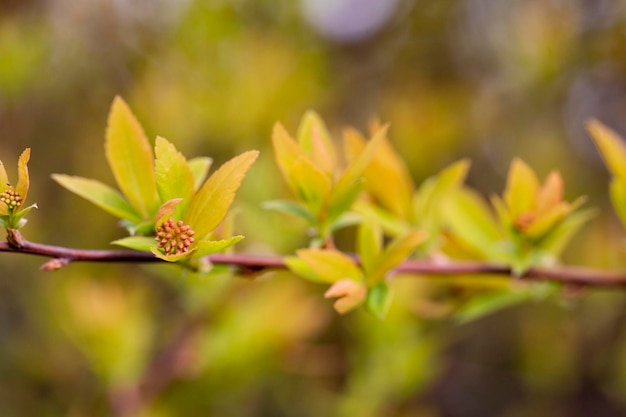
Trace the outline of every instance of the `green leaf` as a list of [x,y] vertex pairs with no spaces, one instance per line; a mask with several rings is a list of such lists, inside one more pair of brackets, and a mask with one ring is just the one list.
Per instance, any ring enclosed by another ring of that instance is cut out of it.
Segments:
[[183,199],[179,205],[175,208],[175,217],[181,218],[189,204],[194,193],[194,176],[184,156],[177,150],[173,144],[161,137],[157,137],[155,145],[155,172],[157,188],[161,201],[165,201],[177,198]]
[[389,286],[384,282],[379,282],[368,290],[366,302],[366,306],[367,310],[374,314],[379,319],[384,319],[389,309],[391,298],[391,292]]
[[144,218],[152,217],[159,204],[154,171],[154,162],[150,145],[141,126],[126,103],[119,96],[114,99],[109,116],[106,134],[105,147],[107,160],[119,187],[130,203]]
[[596,119],[591,119],[586,126],[603,158],[609,170],[615,177],[626,178],[626,146],[619,135]]
[[531,300],[534,298],[532,293],[527,290],[520,290],[516,291],[509,291],[495,292],[487,294],[475,296],[455,314],[457,319],[460,323],[467,323],[496,312]]
[[206,157],[196,157],[186,161],[193,174],[194,178],[194,191],[198,190],[204,182],[207,176],[213,161],[212,158]]
[[372,262],[371,270],[367,275],[367,280],[369,285],[375,284],[384,280],[387,273],[408,258],[419,244],[425,241],[428,236],[426,232],[419,230],[412,230],[404,235],[396,238],[385,248],[381,255]]
[[150,252],[151,248],[155,246],[155,237],[139,236],[131,236],[116,240],[111,242],[111,244],[120,246],[135,250],[142,251]]
[[127,220],[134,223],[138,223],[142,221],[141,215],[124,199],[122,195],[112,188],[96,180],[61,174],[53,174],[52,178],[63,187],[87,200],[116,217]]
[[224,240],[208,241],[203,240],[197,243],[197,250],[194,254],[194,257],[200,257],[215,253],[220,252],[232,246],[242,240],[245,236],[237,235]]
[[301,249],[296,251],[298,258],[305,262],[317,277],[324,282],[333,283],[343,278],[347,278],[359,281],[363,281],[363,275],[353,259],[339,251],[328,249]]
[[19,157],[18,162],[18,181],[15,187],[15,191],[21,196],[22,200],[21,205],[23,205],[26,201],[29,189],[29,173],[27,164],[28,164],[30,157],[30,148],[26,148]]
[[479,195],[475,192],[467,188],[462,188],[455,193],[449,198],[444,206],[446,222],[453,232],[466,246],[487,259],[493,260],[497,260],[501,255],[497,248],[497,243],[501,241],[503,237],[496,224],[493,216],[488,207]]
[[361,223],[358,230],[357,239],[357,251],[359,255],[366,275],[368,275],[372,270],[376,261],[382,250],[382,243],[383,237],[381,227],[374,221],[370,218],[366,218]]
[[311,225],[315,225],[317,221],[316,219],[306,207],[300,203],[294,201],[286,200],[272,200],[270,201],[266,201],[262,203],[262,208],[281,212],[297,216],[303,218]]
[[509,210],[514,219],[521,214],[532,209],[536,199],[539,188],[539,182],[535,173],[529,166],[520,159],[516,158],[512,161],[507,178],[507,184],[503,196]]
[[258,151],[248,151],[232,159],[221,166],[205,183],[193,198],[186,213],[185,223],[190,225],[195,232],[198,240],[204,240],[218,225],[224,218],[234,199],[235,194],[247,172],[258,156]]

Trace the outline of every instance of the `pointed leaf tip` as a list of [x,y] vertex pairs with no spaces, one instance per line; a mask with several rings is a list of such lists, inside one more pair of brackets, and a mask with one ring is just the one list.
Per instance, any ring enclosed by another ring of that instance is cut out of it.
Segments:
[[116,96],[110,110],[105,137],[105,152],[107,160],[120,189],[134,208],[145,218],[149,217],[158,206],[158,197],[154,169],[154,161],[151,147],[142,127],[125,101],[121,97]]
[[591,119],[586,123],[586,127],[608,168],[612,175],[624,178],[626,177],[626,145],[621,137],[614,131],[596,119]]
[[258,157],[259,151],[253,150],[242,153],[226,162],[216,171],[211,175],[191,201],[185,217],[185,223],[190,225],[196,232],[198,239],[202,240],[217,227],[226,215],[243,180],[247,172]]

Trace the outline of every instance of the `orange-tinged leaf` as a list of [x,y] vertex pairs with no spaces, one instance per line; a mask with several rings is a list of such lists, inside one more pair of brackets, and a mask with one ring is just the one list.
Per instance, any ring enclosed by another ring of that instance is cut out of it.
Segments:
[[224,218],[234,199],[235,194],[247,172],[258,156],[258,151],[248,151],[237,156],[225,163],[215,172],[209,178],[193,198],[187,211],[184,222],[194,228],[198,240],[204,240],[218,225]]
[[175,208],[175,213],[179,218],[184,213],[191,200],[194,193],[194,176],[184,156],[177,150],[173,144],[161,137],[157,137],[155,145],[155,172],[157,188],[161,201],[165,201],[180,197],[184,200]]
[[536,202],[537,210],[540,213],[544,212],[555,206],[563,200],[563,191],[564,187],[562,178],[559,172],[553,170],[547,177],[538,193]]
[[368,285],[372,285],[384,280],[387,273],[401,263],[416,249],[418,245],[425,241],[428,237],[428,233],[420,230],[412,230],[406,234],[396,238],[387,246],[383,252],[373,263],[371,270],[367,275]]
[[4,192],[5,190],[9,188],[10,184],[9,182],[7,173],[3,163],[0,160],[0,193]]
[[312,166],[314,164],[303,150],[291,137],[284,127],[279,123],[275,123],[272,134],[272,141],[274,152],[276,162],[284,178],[291,188],[295,189],[296,187],[289,175],[294,163],[301,159],[308,159]]
[[154,171],[154,164],[152,152],[150,145],[141,126],[126,103],[118,95],[114,100],[110,111],[106,133],[105,148],[107,160],[119,187],[130,203],[144,218],[150,217],[157,208],[159,204]]
[[539,182],[535,173],[528,165],[519,158],[515,158],[512,162],[509,171],[507,179],[507,184],[503,196],[509,210],[513,218],[517,217],[520,214],[533,209],[539,188]]
[[329,283],[333,283],[341,279],[347,278],[352,280],[363,281],[363,275],[353,259],[343,253],[336,250],[328,249],[302,249],[296,251],[298,258],[305,262],[312,271],[316,274],[319,279]]
[[531,223],[529,227],[524,230],[524,234],[532,238],[539,238],[543,236],[552,229],[555,225],[569,214],[572,209],[569,203],[564,202],[560,202],[539,216],[536,220]]
[[606,164],[610,172],[615,176],[626,178],[626,145],[621,137],[615,132],[596,119],[589,120],[586,126],[588,131],[592,137]]
[[163,203],[159,208],[156,214],[155,219],[155,226],[158,227],[165,221],[174,216],[174,212],[177,205],[181,203],[184,200],[181,198],[174,198]]
[[341,279],[333,284],[324,294],[324,298],[338,298],[333,305],[335,310],[340,314],[344,314],[352,310],[364,302],[367,295],[367,287],[361,283],[351,279]]
[[29,189],[29,173],[27,164],[28,164],[30,157],[30,148],[26,148],[19,157],[18,162],[18,181],[15,190],[22,198],[21,203],[19,206],[20,208],[26,201]]
[[[367,188],[383,207],[404,219],[409,219],[412,211],[412,198],[414,190],[414,185],[406,165],[393,148],[387,139],[383,137],[370,162],[364,170],[363,175],[366,180]],[[367,144],[357,130],[349,128],[344,131],[344,144],[349,160],[354,160]]]
[[128,202],[124,199],[122,195],[114,189],[96,180],[79,177],[60,174],[53,174],[52,178],[63,187],[87,200],[116,217],[127,220],[136,224],[141,222],[143,219]]
[[327,174],[332,176],[336,166],[336,156],[333,143],[329,133],[321,117],[315,111],[307,111],[301,121],[298,132],[298,142],[304,151],[311,155],[313,161],[316,166]]

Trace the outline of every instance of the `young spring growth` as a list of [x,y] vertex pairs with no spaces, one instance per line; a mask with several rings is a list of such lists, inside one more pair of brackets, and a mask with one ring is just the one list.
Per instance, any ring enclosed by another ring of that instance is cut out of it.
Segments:
[[27,165],[30,157],[30,147],[23,151],[18,160],[18,181],[14,188],[10,183],[3,163],[0,160],[0,225],[8,229],[18,229],[22,227],[27,223],[24,217],[32,208],[37,208],[36,204],[24,208],[29,189],[29,174]]
[[338,153],[325,125],[321,118],[315,112],[308,112],[303,117],[298,130],[297,141],[293,139],[283,126],[279,122],[273,127],[272,140],[277,164],[285,180],[298,201],[277,201],[269,202],[266,207],[291,213],[302,217],[307,220],[314,229],[321,243],[331,247],[331,236],[333,231],[349,223],[348,211],[362,190],[362,173],[374,154],[386,131],[386,127],[380,128],[359,154],[344,168],[339,162]]
[[521,236],[528,240],[539,240],[548,234],[552,229],[585,201],[584,196],[571,203],[563,201],[563,181],[561,176],[557,171],[552,171],[541,185],[533,170],[520,159],[515,159],[511,164],[507,180],[507,184],[502,199],[496,196],[493,197],[492,201],[504,226],[511,229]]
[[156,151],[157,186],[161,198],[171,197],[161,205],[156,214],[155,221],[154,237],[131,236],[112,242],[115,244],[139,250],[152,251],[158,258],[171,262],[179,261],[191,257],[196,258],[224,250],[243,239],[242,235],[215,240],[216,230],[226,216],[238,189],[246,173],[258,156],[258,151],[249,151],[231,159],[214,172],[198,191],[194,193],[193,176],[184,159],[168,141],[158,137]]

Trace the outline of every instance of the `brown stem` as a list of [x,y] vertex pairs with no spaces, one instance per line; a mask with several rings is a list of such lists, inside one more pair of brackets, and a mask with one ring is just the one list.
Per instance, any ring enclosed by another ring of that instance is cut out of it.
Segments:
[[[24,240],[19,247],[14,247],[5,242],[0,242],[0,252],[13,252],[47,257],[52,259],[43,265],[43,269],[50,270],[57,269],[71,262],[162,262],[151,253],[125,250],[89,250],[68,248],[35,243]],[[606,287],[626,287],[626,273],[622,273],[572,266],[559,266],[555,267],[535,267],[528,270],[521,278],[525,279],[550,281],[575,286]],[[405,261],[394,270],[400,272],[431,276],[447,276],[476,274],[498,276],[511,276],[512,272],[510,267],[482,262],[458,261],[441,262],[426,260]],[[207,257],[212,264],[222,264],[234,266],[247,271],[258,271],[270,268],[286,268],[283,256],[259,256],[243,254],[215,254]]]

